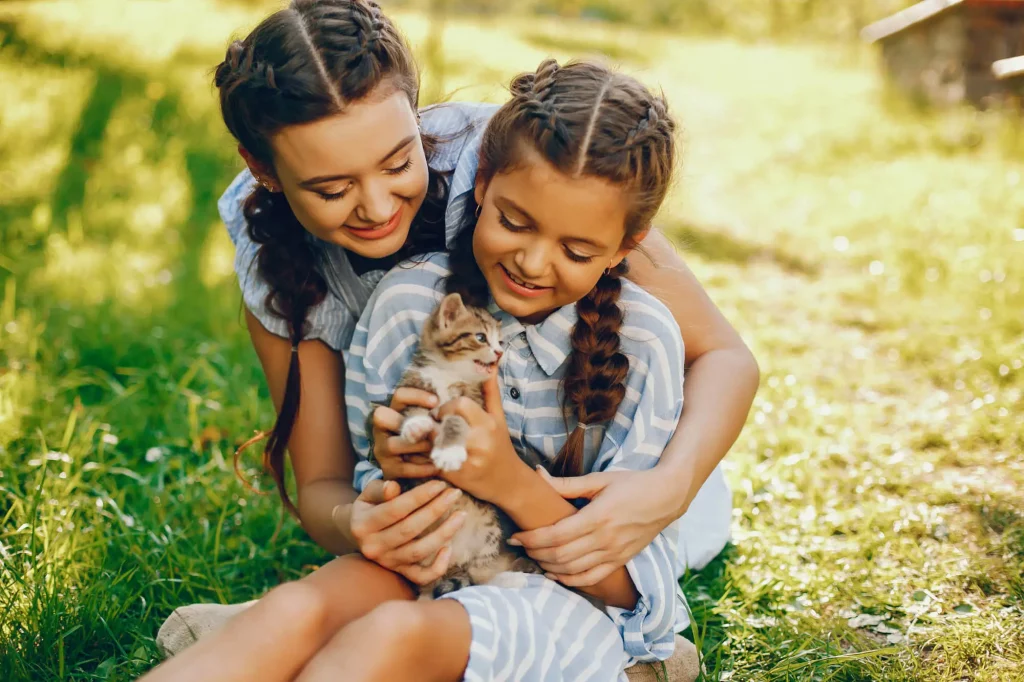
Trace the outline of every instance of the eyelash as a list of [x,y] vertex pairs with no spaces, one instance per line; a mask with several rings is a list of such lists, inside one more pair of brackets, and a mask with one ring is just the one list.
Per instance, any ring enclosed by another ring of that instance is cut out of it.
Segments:
[[[499,211],[499,222],[507,229],[512,232],[517,233],[525,231],[529,228],[525,226],[517,225],[511,222],[504,213]],[[590,263],[594,258],[593,256],[582,256],[573,252],[566,248],[564,250],[567,257],[571,260],[578,263]]]
[[[393,175],[399,175],[408,171],[412,165],[412,158],[408,158],[401,166],[391,169],[384,170],[386,174]],[[341,199],[347,194],[348,188],[338,193],[318,193],[324,201],[336,201]]]

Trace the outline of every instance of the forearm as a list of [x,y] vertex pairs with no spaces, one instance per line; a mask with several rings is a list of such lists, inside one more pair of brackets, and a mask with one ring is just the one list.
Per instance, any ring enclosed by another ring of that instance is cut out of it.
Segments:
[[[521,530],[529,530],[550,526],[576,513],[577,509],[537,474],[524,465],[523,472],[518,483],[508,486],[508,490],[513,491],[508,500],[500,500],[495,503],[504,510]],[[609,605],[629,610],[634,609],[640,596],[625,567],[620,567],[603,580],[592,586],[579,589]]]
[[[352,504],[359,494],[353,489],[351,482],[343,479],[321,479],[310,483],[300,488],[298,494],[300,520],[303,527],[313,540],[324,549],[336,555],[342,555],[358,551],[358,547],[351,535],[349,522]],[[340,507],[337,514],[333,513],[336,507]]]
[[745,346],[711,350],[696,359],[687,371],[684,389],[684,408],[675,433],[663,453],[657,468],[672,489],[679,506],[676,518],[685,512],[701,487],[735,442],[744,425],[759,384],[759,371],[755,359]]

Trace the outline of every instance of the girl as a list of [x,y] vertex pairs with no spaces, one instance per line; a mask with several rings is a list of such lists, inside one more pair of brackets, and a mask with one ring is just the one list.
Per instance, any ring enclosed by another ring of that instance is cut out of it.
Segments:
[[[560,67],[548,60],[535,72],[515,79],[512,99],[493,116],[484,135],[468,221],[451,256],[437,253],[391,271],[375,291],[356,329],[348,357],[345,394],[359,460],[357,486],[363,487],[383,474],[370,461],[364,424],[371,403],[387,399],[411,358],[424,320],[446,292],[458,292],[469,305],[487,306],[501,322],[506,357],[485,389],[487,409],[460,399],[440,407],[441,417],[457,412],[470,426],[467,463],[444,477],[458,488],[501,507],[522,529],[538,528],[580,514],[519,457],[528,450],[552,462],[551,468],[571,477],[590,471],[653,469],[675,428],[682,409],[683,345],[670,312],[652,296],[622,279],[625,257],[644,238],[668,188],[674,156],[673,125],[663,102],[630,78],[588,63]],[[503,574],[491,584],[460,589],[435,602],[388,601],[355,620],[335,616],[389,571],[372,563],[343,558],[302,581],[320,596],[314,622],[344,625],[330,640],[327,627],[310,639],[325,644],[302,668],[298,680],[335,679],[341,671],[347,680],[626,679],[622,668],[637,661],[663,660],[671,656],[677,619],[676,533],[666,531],[622,566],[583,591],[590,600],[541,575]],[[270,598],[164,668],[166,677],[211,673],[196,665],[214,641],[236,642],[262,607],[267,622]],[[258,666],[262,679],[288,679],[268,676],[262,666],[269,653],[252,646],[249,651],[219,651],[217,677],[243,680],[252,670],[223,665]]]
[[[236,266],[245,301],[247,325],[279,415],[266,448],[267,463],[281,481],[286,445],[296,478],[298,517],[311,536],[328,551],[341,554],[371,547],[378,562],[416,582],[429,582],[444,571],[443,563],[424,569],[411,560],[410,530],[423,517],[436,520],[447,511],[448,501],[431,485],[397,497],[393,488],[371,483],[357,499],[351,485],[354,465],[342,404],[343,351],[381,270],[411,251],[443,247],[454,239],[471,198],[481,126],[490,109],[467,104],[417,113],[417,76],[407,46],[376,5],[364,0],[298,0],[267,19],[244,40],[232,44],[216,74],[224,117],[249,168],[227,191],[219,206],[237,249]],[[731,499],[717,465],[737,437],[755,392],[759,374],[751,354],[662,236],[653,231],[643,244],[650,258],[635,258],[630,278],[664,299],[684,332],[687,370],[686,394],[691,404],[654,472],[611,471],[553,482],[565,496],[594,498],[578,515],[519,537],[531,554],[566,585],[590,585],[624,565],[685,511],[679,543],[680,563],[698,569],[727,542]],[[432,407],[431,397],[399,390],[391,407],[375,412],[375,456],[388,476],[426,476],[434,472],[413,454],[425,448],[401,448],[391,436],[400,418],[397,411],[410,401]],[[202,622],[191,621],[188,608],[167,623],[189,634],[224,621],[204,608]],[[430,536],[431,548],[440,549],[456,529],[448,524]],[[409,590],[403,583],[387,584],[398,597]]]

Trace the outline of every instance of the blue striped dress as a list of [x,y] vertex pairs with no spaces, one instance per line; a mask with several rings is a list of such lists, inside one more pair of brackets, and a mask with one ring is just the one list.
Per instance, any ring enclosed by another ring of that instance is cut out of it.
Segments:
[[[470,614],[473,638],[466,680],[625,680],[624,668],[636,662],[667,659],[672,654],[681,594],[677,582],[677,529],[669,527],[626,565],[641,598],[633,611],[609,607],[601,611],[585,598],[539,575],[504,574],[498,583],[467,588],[446,596],[460,601]],[[587,427],[586,471],[646,470],[654,467],[675,429],[683,404],[683,348],[680,332],[670,313],[659,301],[631,283],[624,283],[620,302],[626,316],[620,333],[621,347],[629,361],[625,396],[613,421]],[[400,265],[384,277],[359,320],[346,359],[346,405],[355,449],[360,459],[355,471],[358,490],[383,474],[367,458],[369,444],[364,426],[373,404],[386,404],[414,353],[423,323],[444,294],[443,279],[449,273],[446,254],[435,254],[411,264]],[[510,436],[517,451],[554,459],[568,436],[560,389],[571,347],[570,334],[576,319],[575,305],[563,306],[537,325],[524,325],[492,304],[491,312],[500,322],[505,353],[499,367],[499,380]],[[574,417],[569,417],[568,428],[575,428]]]
[[[446,236],[450,245],[462,223],[477,169],[479,146],[486,122],[498,107],[489,104],[451,103],[421,111],[422,131],[441,137],[443,143],[428,160],[433,168],[449,177],[449,196],[446,214]],[[328,284],[328,293],[324,301],[310,311],[306,339],[319,339],[335,350],[342,351],[348,348],[357,321],[384,272],[373,271],[360,275],[352,268],[344,249],[311,237],[321,255],[320,271]],[[679,575],[688,569],[700,569],[720,552],[729,539],[732,508],[731,494],[722,471],[718,466],[703,486],[678,524]],[[256,184],[248,170],[244,170],[232,182],[218,202],[219,211],[236,249],[234,264],[244,304],[269,332],[287,338],[287,325],[267,309],[265,301],[269,288],[256,271],[255,260],[259,247],[249,237],[241,205]],[[509,423],[517,420],[510,412]]]

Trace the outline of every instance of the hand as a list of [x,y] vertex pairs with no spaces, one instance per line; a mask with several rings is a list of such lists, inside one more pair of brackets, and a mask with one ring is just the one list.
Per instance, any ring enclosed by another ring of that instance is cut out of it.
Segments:
[[468,423],[469,429],[466,439],[467,459],[457,471],[442,472],[441,476],[452,484],[479,499],[501,506],[501,497],[514,490],[516,476],[534,474],[519,457],[512,444],[504,414],[496,374],[492,374],[483,385],[484,408],[468,398],[458,398],[442,405],[439,409],[438,418],[443,420],[448,415],[459,415]]
[[[466,519],[464,513],[453,514],[437,528],[422,538],[417,537],[446,514],[461,494],[459,490],[450,488],[442,481],[431,481],[400,495],[400,487],[396,482],[375,480],[370,482],[353,504],[350,521],[351,534],[365,557],[419,585],[429,584],[444,575],[450,559],[450,541]],[[434,556],[431,565],[423,566],[419,563]],[[336,519],[341,506],[335,508]]]
[[578,477],[560,478],[551,477],[542,469],[537,470],[566,499],[586,498],[592,501],[575,514],[551,526],[518,533],[512,536],[511,543],[523,546],[529,555],[554,579],[568,587],[592,587],[624,565],[653,541],[656,536],[678,517],[678,497],[653,470],[637,471],[598,472]]
[[429,439],[413,444],[408,443],[398,435],[404,418],[401,412],[411,405],[432,409],[437,405],[438,397],[429,392],[409,387],[403,387],[396,390],[392,398],[390,407],[377,407],[372,415],[373,428],[374,458],[388,480],[403,478],[426,478],[436,476],[438,472],[428,455],[433,445]]

